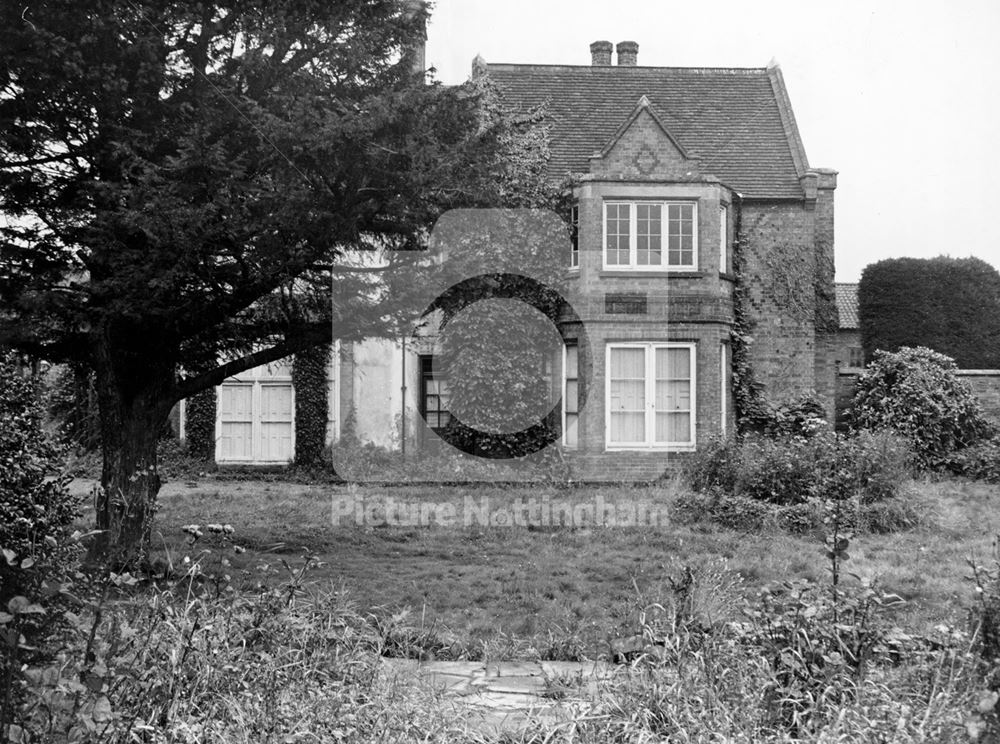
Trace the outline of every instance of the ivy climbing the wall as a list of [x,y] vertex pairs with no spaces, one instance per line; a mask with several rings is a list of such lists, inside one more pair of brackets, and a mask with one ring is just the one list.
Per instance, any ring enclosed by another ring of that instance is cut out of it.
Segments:
[[188,454],[197,460],[211,461],[215,459],[216,391],[214,387],[203,391],[187,399],[185,405],[185,438]]
[[328,366],[331,350],[330,344],[321,344],[298,354],[294,357],[292,376],[295,392],[295,465],[308,467],[320,465],[323,460],[323,451],[325,446],[328,411]]
[[746,253],[747,241],[742,228],[742,199],[736,194],[732,270],[735,278],[733,293],[734,319],[731,335],[733,401],[738,433],[759,429],[769,416],[769,410],[762,386],[756,379],[751,359],[751,352],[753,323],[751,319],[746,272],[747,258]]

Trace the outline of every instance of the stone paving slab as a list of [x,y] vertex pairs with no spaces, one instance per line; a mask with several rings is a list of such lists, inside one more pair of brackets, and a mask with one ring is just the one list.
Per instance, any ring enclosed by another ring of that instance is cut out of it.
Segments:
[[382,659],[386,672],[402,683],[428,687],[442,694],[445,701],[461,707],[463,717],[480,729],[508,730],[523,728],[534,721],[557,721],[566,713],[568,705],[594,697],[598,691],[598,684],[620,672],[622,668],[597,662],[540,662],[518,661],[485,663],[481,662],[449,661],[416,662],[412,660]]

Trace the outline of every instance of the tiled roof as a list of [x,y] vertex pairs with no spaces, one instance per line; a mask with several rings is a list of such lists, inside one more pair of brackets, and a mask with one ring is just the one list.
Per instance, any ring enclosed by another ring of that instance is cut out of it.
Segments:
[[858,300],[858,283],[837,283],[835,286],[836,300],[839,316],[839,328],[847,330],[859,329]]
[[750,198],[803,198],[798,176],[808,168],[778,68],[683,68],[488,64],[485,71],[498,85],[507,104],[523,111],[544,104],[553,126],[549,172],[553,178],[589,171],[589,157],[603,147],[645,94],[665,126],[688,152],[701,159],[702,170]]

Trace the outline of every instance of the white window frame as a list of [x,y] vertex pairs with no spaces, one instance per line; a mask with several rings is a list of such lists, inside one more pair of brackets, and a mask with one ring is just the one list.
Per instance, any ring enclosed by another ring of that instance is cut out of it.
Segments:
[[730,399],[731,395],[729,388],[730,344],[723,341],[720,345],[720,407],[721,411],[720,432],[723,437],[728,436],[728,426],[729,410],[731,403]]
[[720,239],[719,243],[720,253],[720,273],[726,274],[729,270],[728,261],[728,207],[725,205],[720,205]]
[[573,205],[570,211],[571,249],[569,266],[571,270],[578,270],[580,266],[579,255],[579,209],[578,205]]
[[[605,201],[602,210],[602,268],[607,271],[668,272],[693,272],[698,270],[699,257],[698,204],[696,199],[678,200],[634,200],[610,199]],[[658,265],[645,264],[641,265],[637,263],[638,244],[637,235],[638,230],[637,205],[659,205],[661,209],[661,260],[665,262]],[[669,265],[669,258],[669,206],[687,206],[692,208],[692,259],[690,264]],[[629,264],[609,264],[607,245],[608,207],[625,205],[629,207]]]
[[[562,418],[561,422],[562,444],[565,448],[574,450],[579,448],[580,398],[580,365],[579,344],[578,340],[564,343],[562,351]],[[576,442],[570,443],[567,437],[567,417],[568,383],[570,379],[575,379],[577,386],[576,411],[575,412],[577,428],[576,435]],[[568,378],[568,349],[571,345],[576,349],[577,361],[576,378]]]
[[[605,362],[605,447],[607,451],[639,450],[674,451],[693,451],[696,445],[697,377],[697,344],[693,342],[610,342],[606,345]],[[645,350],[646,441],[641,443],[611,442],[611,353],[613,349],[634,349],[641,348]],[[656,349],[689,349],[689,374],[691,383],[690,392],[690,420],[688,440],[683,442],[655,442],[656,409],[655,404],[655,353]]]

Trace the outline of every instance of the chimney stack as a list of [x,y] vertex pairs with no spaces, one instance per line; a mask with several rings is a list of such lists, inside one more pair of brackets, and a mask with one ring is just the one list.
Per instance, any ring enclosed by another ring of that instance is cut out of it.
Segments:
[[426,0],[406,0],[404,13],[407,21],[416,21],[419,25],[418,35],[411,47],[403,52],[409,62],[412,72],[417,75],[426,75],[426,41],[427,37],[426,24],[428,10]]
[[616,49],[618,57],[618,66],[637,66],[638,44],[634,41],[622,41],[617,44]]
[[612,66],[612,56],[613,46],[610,41],[601,40],[590,43],[590,49],[592,57],[592,66]]

